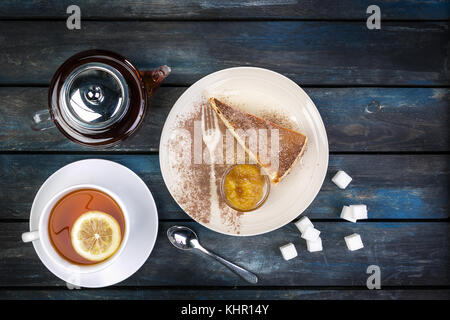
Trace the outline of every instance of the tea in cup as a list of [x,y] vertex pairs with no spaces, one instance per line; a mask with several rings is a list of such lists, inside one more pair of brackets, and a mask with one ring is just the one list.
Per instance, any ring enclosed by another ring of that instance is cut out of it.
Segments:
[[45,252],[55,263],[61,266],[81,273],[98,271],[111,263],[121,252],[128,238],[128,232],[127,213],[125,207],[117,195],[102,187],[91,185],[79,185],[65,189],[53,197],[48,203],[42,213],[39,222],[39,229],[22,234],[23,242],[40,241]]

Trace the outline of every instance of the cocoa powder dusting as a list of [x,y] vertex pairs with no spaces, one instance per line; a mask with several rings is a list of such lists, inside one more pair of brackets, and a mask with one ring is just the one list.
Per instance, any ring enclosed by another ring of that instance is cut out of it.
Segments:
[[[176,124],[172,129],[173,133],[168,144],[170,168],[172,177],[175,182],[168,186],[172,194],[183,209],[188,214],[195,220],[204,224],[210,224],[213,213],[211,209],[211,192],[217,192],[218,205],[221,224],[227,227],[227,232],[239,234],[241,226],[240,220],[244,213],[238,212],[227,206],[220,196],[220,185],[223,174],[228,167],[237,162],[236,156],[239,152],[237,150],[244,153],[246,163],[252,163],[237,141],[234,141],[233,159],[227,158],[225,145],[227,127],[218,119],[219,128],[222,134],[222,142],[216,149],[214,168],[216,190],[210,190],[211,167],[209,163],[209,153],[207,147],[203,141],[201,133],[201,109],[203,105],[210,108],[206,100],[195,105],[189,112],[177,116]],[[298,125],[287,116],[273,111],[262,110],[257,116],[292,130],[298,130]],[[203,155],[195,153],[196,148],[202,151]],[[200,135],[195,138],[195,134]]]
[[[212,213],[211,210],[211,193],[209,181],[210,181],[211,169],[208,150],[202,139],[200,126],[201,120],[201,109],[203,104],[207,106],[207,101],[194,106],[193,112],[178,116],[174,130],[175,134],[169,139],[169,150],[170,154],[169,158],[171,171],[172,175],[178,183],[173,183],[169,188],[174,197],[183,209],[195,220],[201,223],[206,224],[210,223]],[[225,160],[225,153],[219,143],[219,146],[216,151],[216,160],[214,164],[214,169],[216,189],[211,191],[217,193],[220,221],[223,225],[227,226],[228,232],[239,234],[241,213],[234,210],[227,206],[220,196],[220,187],[221,179],[225,171],[231,164],[224,164]],[[218,124],[224,141],[225,137],[226,128],[219,119]],[[201,145],[202,155],[195,153],[195,143]],[[195,142],[195,135],[200,133]],[[218,154],[222,151],[222,155]]]

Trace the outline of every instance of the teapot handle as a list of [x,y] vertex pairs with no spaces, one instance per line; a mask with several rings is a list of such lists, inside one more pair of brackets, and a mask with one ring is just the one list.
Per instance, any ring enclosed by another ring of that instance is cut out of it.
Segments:
[[31,128],[35,131],[42,131],[54,127],[54,124],[51,118],[51,117],[50,113],[48,109],[44,109],[46,110],[42,110],[35,112],[32,118]]
[[140,71],[141,74],[144,82],[148,97],[151,97],[154,93],[159,87],[161,83],[171,72],[171,68],[166,65],[164,65],[153,70],[147,71]]

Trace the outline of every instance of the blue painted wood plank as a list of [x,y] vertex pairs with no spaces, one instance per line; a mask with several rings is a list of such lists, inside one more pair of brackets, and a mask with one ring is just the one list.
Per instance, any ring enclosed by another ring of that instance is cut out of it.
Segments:
[[165,84],[180,85],[189,85],[211,72],[230,67],[243,66],[254,66],[267,68],[282,73],[301,85],[338,85],[447,86],[450,79],[448,60],[449,29],[448,22],[385,22],[381,30],[368,30],[365,21],[351,22],[298,21],[242,22],[231,21],[215,22],[211,21],[179,22],[116,21],[108,22],[87,21],[83,23],[81,30],[68,30],[65,21],[0,21],[1,67],[0,84],[48,84],[57,67],[70,56],[82,50],[100,48],[115,51],[127,57],[141,69],[147,69],[166,64],[173,68],[173,73],[165,80]]
[[[295,225],[291,224],[272,232],[263,235],[250,237],[233,237],[215,233],[195,223],[182,223],[196,230],[203,245],[227,258],[256,273],[260,279],[257,287],[263,286],[280,287],[324,286],[349,286],[364,287],[369,276],[366,272],[369,265],[379,265],[381,272],[381,286],[450,286],[450,253],[448,249],[450,224],[441,222],[429,223],[413,222],[397,223],[379,222],[375,223],[363,222],[358,223],[316,222],[315,227],[320,230],[324,248],[323,252],[310,253],[306,252],[306,245]],[[178,250],[169,243],[165,233],[174,223],[164,222],[160,226],[158,238],[153,252],[145,264],[131,277],[117,285],[124,286],[196,286],[201,287],[216,286],[233,287],[250,285],[223,266],[207,257],[196,253]],[[0,223],[0,287],[20,287],[27,286],[64,287],[65,283],[58,279],[45,268],[36,255],[32,245],[21,243],[20,233],[28,229],[28,223]],[[360,250],[351,252],[346,247],[344,237],[355,232],[360,234],[365,247]],[[279,251],[279,247],[289,242],[293,242],[299,253],[298,257],[288,261],[283,260]]]
[[368,290],[367,288],[353,289],[340,288],[336,289],[322,288],[318,287],[313,289],[268,289],[263,287],[259,289],[244,289],[240,288],[226,289],[175,289],[168,287],[164,289],[148,287],[124,288],[113,288],[103,289],[90,289],[70,290],[62,288],[34,289],[24,289],[20,288],[14,289],[0,290],[0,299],[5,300],[71,300],[75,299],[88,300],[167,300],[172,299],[183,300],[187,299],[198,300],[352,300],[356,299],[361,300],[448,300],[450,296],[450,290],[446,289],[397,289]]
[[[343,205],[363,203],[367,205],[370,219],[445,219],[449,217],[448,183],[450,172],[448,155],[369,155],[331,155],[326,179],[317,197],[304,214],[313,219],[338,219]],[[138,174],[145,182],[152,192],[158,207],[160,219],[191,219],[178,206],[170,195],[162,179],[157,155],[81,155],[59,154],[0,154],[0,189],[6,191],[0,192],[0,219],[27,219],[33,199],[41,184],[54,172],[64,165],[81,159],[92,158],[104,158],[123,164]],[[349,173],[353,180],[347,189],[341,190],[331,182],[331,178],[340,168]]]
[[[75,3],[80,7],[83,19],[109,19],[113,18],[132,19],[180,19],[184,20],[195,19],[215,19],[219,20],[228,19],[311,19],[367,19],[366,9],[369,5],[376,4],[381,8],[382,19],[430,20],[437,19],[444,20],[450,18],[450,8],[449,1],[409,0],[398,1],[392,0],[380,0],[375,3],[368,0],[331,0],[309,1],[279,0],[262,1],[246,0],[242,1],[222,0],[183,0],[179,1],[167,0],[111,0],[107,2],[82,0]],[[67,18],[66,9],[74,1],[66,0],[41,1],[36,0],[21,2],[10,0],[3,0],[0,4],[0,18],[8,19],[15,18]]]
[[331,151],[450,151],[449,113],[450,99],[450,90],[446,88],[439,89],[427,88],[305,88],[306,92],[310,95],[320,112],[325,124]]
[[[432,152],[450,151],[449,113],[450,97],[450,89],[443,88],[304,88],[315,103],[324,121],[329,141],[330,150],[335,152],[350,151],[354,152],[377,151],[425,151]],[[29,125],[33,113],[46,107],[47,101],[47,88],[17,87],[0,87],[0,151],[93,151],[71,142],[55,129],[39,132],[33,131]],[[111,149],[101,149],[111,152],[137,151],[141,152],[158,151],[160,134],[166,117],[176,100],[187,89],[183,87],[163,87],[158,90],[153,98],[149,117],[136,136]]]

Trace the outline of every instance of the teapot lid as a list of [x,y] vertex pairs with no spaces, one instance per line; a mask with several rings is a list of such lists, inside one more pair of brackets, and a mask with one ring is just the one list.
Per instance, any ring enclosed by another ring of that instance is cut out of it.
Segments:
[[94,131],[103,129],[121,120],[127,112],[130,104],[128,84],[121,73],[111,65],[100,62],[92,62],[83,64],[72,70],[62,85],[60,92],[60,110],[63,115],[70,119],[74,127],[86,131]]

